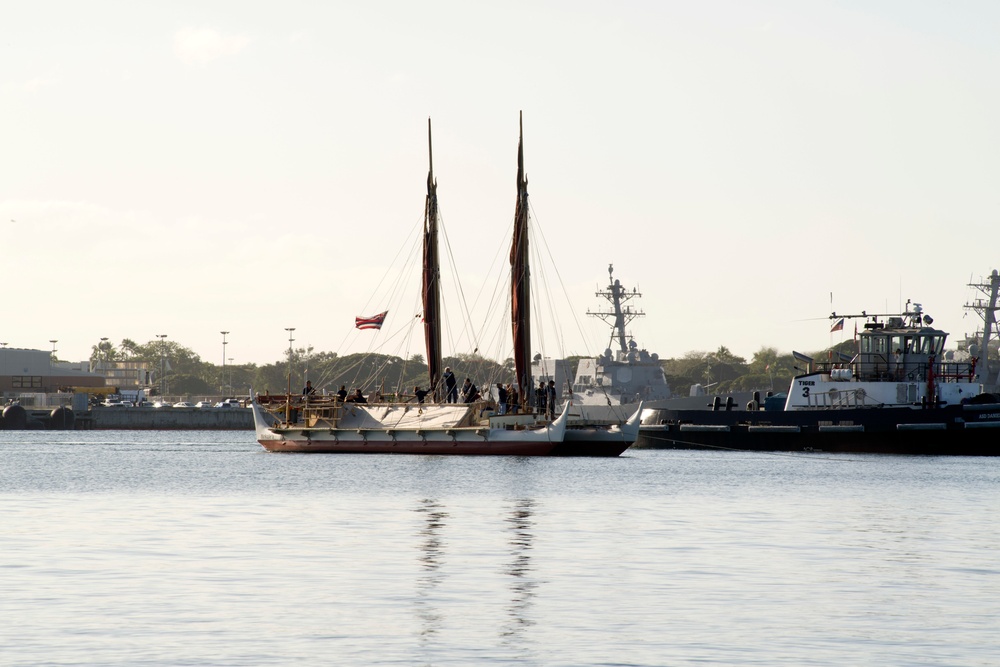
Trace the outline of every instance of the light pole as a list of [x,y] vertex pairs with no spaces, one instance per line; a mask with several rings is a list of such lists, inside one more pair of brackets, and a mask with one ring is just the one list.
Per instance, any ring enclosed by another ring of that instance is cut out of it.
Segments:
[[292,336],[293,332],[295,331],[295,327],[286,327],[285,329],[289,335],[288,362],[288,382],[291,382],[292,365],[293,349],[292,344],[294,340]]
[[232,380],[232,375],[233,357],[228,359],[229,362],[230,372],[228,385],[229,391],[228,393],[233,393]]
[[58,341],[59,340],[54,339],[50,339],[49,341],[52,345],[53,347],[52,351],[51,360],[53,361],[55,360],[55,356],[57,351],[55,346]]
[[227,331],[221,331],[223,339],[222,343],[223,347],[222,367],[221,382],[221,390],[223,394],[226,394],[225,388],[225,379],[226,345],[227,345],[226,336],[231,332]]
[[160,334],[155,336],[160,339],[161,363],[160,388],[161,400],[165,397],[167,389],[165,374],[165,340],[168,336],[165,334]]

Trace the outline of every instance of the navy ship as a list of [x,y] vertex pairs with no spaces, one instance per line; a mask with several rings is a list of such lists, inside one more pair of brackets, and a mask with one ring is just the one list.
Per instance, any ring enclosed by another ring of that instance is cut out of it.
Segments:
[[629,303],[643,295],[637,288],[627,289],[613,274],[613,265],[608,265],[609,283],[605,289],[594,293],[607,301],[606,307],[586,312],[590,316],[600,318],[609,324],[611,331],[609,345],[600,357],[580,359],[574,372],[567,360],[556,360],[535,355],[532,371],[535,382],[554,380],[561,389],[562,400],[572,400],[574,406],[634,406],[641,402],[647,407],[672,396],[658,355],[640,347],[626,329],[629,323],[646,314]]

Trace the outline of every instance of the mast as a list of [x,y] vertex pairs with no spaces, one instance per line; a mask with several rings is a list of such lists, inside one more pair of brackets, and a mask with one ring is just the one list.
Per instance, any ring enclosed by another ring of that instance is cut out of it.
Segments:
[[619,280],[613,278],[613,264],[608,267],[610,283],[606,291],[596,292],[595,296],[603,297],[611,303],[613,308],[612,312],[602,311],[588,311],[587,315],[599,317],[610,323],[612,328],[611,341],[617,337],[622,357],[628,353],[625,328],[634,318],[644,316],[644,312],[634,310],[625,304],[634,297],[642,297],[641,293],[635,288],[630,292],[622,286]]
[[528,203],[527,180],[524,174],[523,155],[523,119],[519,112],[519,138],[517,160],[517,194],[510,260],[511,266],[511,309],[516,383],[520,400],[523,406],[531,403],[528,394],[532,387],[530,371],[531,355],[530,328],[530,278],[528,254]]
[[991,274],[989,283],[972,284],[968,285],[978,289],[987,296],[987,300],[977,299],[972,304],[966,304],[964,308],[976,311],[983,320],[984,324],[981,344],[980,359],[977,365],[977,381],[983,384],[990,385],[1000,384],[1000,376],[993,374],[989,358],[989,348],[990,340],[996,328],[997,321],[996,317],[998,294],[1000,290],[1000,276],[995,268]]
[[439,388],[442,367],[440,317],[440,271],[438,255],[438,208],[436,190],[436,181],[433,175],[433,167],[431,133],[431,120],[429,117],[428,127],[429,170],[427,180],[427,190],[423,236],[423,265],[422,288],[423,319],[429,379],[429,387],[434,402],[440,401]]

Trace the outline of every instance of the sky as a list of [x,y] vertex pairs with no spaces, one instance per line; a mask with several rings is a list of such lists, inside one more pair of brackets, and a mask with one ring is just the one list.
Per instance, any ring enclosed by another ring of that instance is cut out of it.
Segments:
[[[428,165],[427,120],[432,118],[434,169],[448,243],[445,297],[450,321],[444,354],[479,352],[506,358],[504,336],[489,332],[499,308],[484,309],[501,278],[514,210],[518,114],[523,112],[525,155],[536,247],[551,267],[533,267],[534,285],[552,292],[535,327],[535,348],[549,356],[597,354],[609,345],[607,326],[584,313],[599,307],[610,264],[645,313],[628,327],[640,346],[667,358],[724,346],[747,358],[766,345],[783,352],[819,350],[854,332],[830,335],[829,313],[895,312],[909,299],[920,303],[953,338],[974,332],[980,320],[961,306],[978,294],[967,287],[1000,266],[1000,4],[993,2],[652,1],[646,2],[146,2],[8,2],[0,35],[0,262],[6,297],[0,339],[11,347],[57,350],[59,359],[85,360],[102,337],[148,342],[163,334],[213,363],[274,363],[292,346],[334,352],[422,353],[416,283],[406,285],[406,298],[383,296],[422,222]],[[354,317],[390,311],[383,331],[355,331]]]

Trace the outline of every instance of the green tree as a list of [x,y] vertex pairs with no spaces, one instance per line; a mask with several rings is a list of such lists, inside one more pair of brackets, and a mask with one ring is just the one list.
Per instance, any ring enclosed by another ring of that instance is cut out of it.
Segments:
[[136,356],[138,345],[132,340],[128,338],[124,338],[119,345],[119,356],[124,359],[129,359]]
[[115,361],[118,355],[114,348],[113,344],[106,340],[102,340],[97,344],[92,347],[92,352],[90,356],[90,362],[96,362],[104,360],[111,361]]

